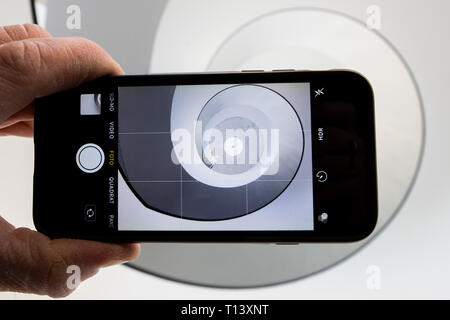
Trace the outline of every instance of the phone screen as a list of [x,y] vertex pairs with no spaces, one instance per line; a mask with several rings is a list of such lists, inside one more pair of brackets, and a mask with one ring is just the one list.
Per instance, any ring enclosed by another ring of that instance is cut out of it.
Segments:
[[170,231],[310,231],[314,229],[312,145],[311,132],[311,100],[309,83],[256,83],[250,84],[148,86],[122,86],[117,89],[118,129],[118,156],[119,170],[117,178],[117,230],[122,231],[143,231],[147,230]]

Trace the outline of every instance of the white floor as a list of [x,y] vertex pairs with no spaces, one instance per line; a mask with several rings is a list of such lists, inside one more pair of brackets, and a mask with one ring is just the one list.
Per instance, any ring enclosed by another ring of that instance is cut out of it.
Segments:
[[[386,14],[400,17],[396,25],[389,26],[389,39],[400,51],[412,69],[418,82],[425,105],[427,136],[424,160],[417,182],[407,202],[388,228],[362,251],[334,268],[303,280],[267,288],[238,290],[204,288],[177,283],[146,275],[123,266],[118,266],[103,270],[95,277],[83,283],[69,299],[187,299],[261,299],[368,298],[382,299],[397,298],[450,298],[447,288],[450,284],[450,213],[450,170],[449,129],[450,110],[447,95],[450,82],[450,24],[447,17],[450,10],[450,3],[445,0],[428,1],[426,6],[424,1],[415,1],[414,6],[408,1],[397,0],[387,6],[391,10],[385,10]],[[31,208],[33,145],[31,140],[11,138],[0,138],[0,213],[14,224],[32,227]],[[28,0],[1,0],[0,5],[0,25],[29,21],[30,17],[27,11]],[[379,290],[373,290],[366,284],[371,277],[370,266],[379,267],[381,284]],[[35,299],[43,297],[10,293],[0,293],[0,299]]]

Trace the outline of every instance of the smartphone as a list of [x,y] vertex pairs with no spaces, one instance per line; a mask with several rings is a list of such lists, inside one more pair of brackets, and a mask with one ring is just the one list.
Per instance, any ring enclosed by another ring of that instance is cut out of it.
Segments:
[[365,78],[354,71],[304,71],[280,70],[213,73],[130,75],[101,78],[71,90],[36,100],[35,121],[34,222],[37,230],[53,238],[65,237],[114,242],[257,242],[280,243],[319,242],[349,242],[361,240],[371,234],[377,222],[377,181],[373,90]]

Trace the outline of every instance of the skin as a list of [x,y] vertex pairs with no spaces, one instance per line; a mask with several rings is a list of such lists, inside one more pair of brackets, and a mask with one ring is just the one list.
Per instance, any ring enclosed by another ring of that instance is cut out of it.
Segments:
[[[124,73],[119,65],[101,48],[91,41],[80,38],[52,38],[47,31],[36,25],[28,24],[23,25],[0,27],[0,136],[8,136],[33,137],[34,99],[76,87],[82,83],[106,75],[114,75]],[[101,268],[136,259],[139,255],[140,249],[139,244],[113,244],[82,240],[64,239],[51,240],[47,236],[26,228],[16,228],[0,216],[0,291],[11,291],[61,297],[69,295],[73,291],[67,287],[67,279],[74,273],[67,273],[68,266],[76,265],[80,268],[82,281],[96,274]]]

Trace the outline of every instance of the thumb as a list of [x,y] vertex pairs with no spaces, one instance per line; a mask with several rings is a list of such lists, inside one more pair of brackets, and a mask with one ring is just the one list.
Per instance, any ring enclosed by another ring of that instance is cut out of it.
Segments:
[[[0,217],[0,291],[12,291],[48,295],[52,297],[65,297],[75,289],[74,285],[96,274],[100,268],[136,259],[139,254],[140,248],[138,244],[113,244],[82,240],[62,239],[51,240],[43,234],[24,228],[16,229]],[[70,281],[71,274],[75,277],[75,281]]]
[[17,41],[8,42],[0,45],[0,123],[30,104],[36,98],[48,95],[75,87],[86,81],[92,80],[102,76],[124,73],[119,65],[98,45],[88,40],[81,38],[34,38]]

